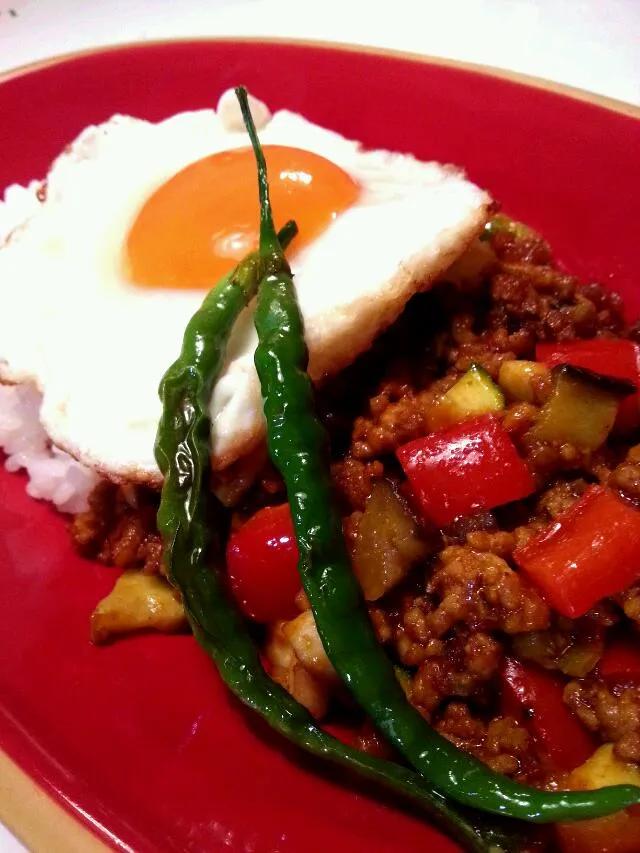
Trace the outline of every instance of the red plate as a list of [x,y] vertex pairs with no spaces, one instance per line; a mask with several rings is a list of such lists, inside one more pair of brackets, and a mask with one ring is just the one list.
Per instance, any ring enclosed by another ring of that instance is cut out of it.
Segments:
[[[286,853],[367,850],[373,853],[411,849],[450,851],[455,847],[415,817],[311,770],[227,696],[206,658],[189,637],[143,636],[98,649],[88,642],[88,618],[96,602],[113,584],[114,571],[80,560],[70,549],[63,520],[45,505],[27,498],[22,477],[1,472],[0,484],[0,745],[39,783],[110,844],[135,851],[234,851],[238,853]],[[219,42],[143,45],[84,55],[13,77],[0,86],[0,187],[43,175],[51,158],[84,126],[121,112],[156,120],[178,111],[214,105],[221,90],[242,82],[273,108],[286,107],[367,144],[464,165],[473,180],[491,190],[509,212],[545,232],[566,266],[584,278],[605,281],[625,293],[634,314],[639,307],[637,225],[640,218],[639,123],[628,115],[549,91],[451,66],[371,52],[297,44]]]

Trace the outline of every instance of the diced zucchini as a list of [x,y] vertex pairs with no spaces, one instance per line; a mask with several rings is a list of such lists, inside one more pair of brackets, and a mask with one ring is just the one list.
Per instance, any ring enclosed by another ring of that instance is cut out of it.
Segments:
[[549,377],[549,369],[543,364],[537,362],[522,360],[504,361],[500,367],[498,380],[500,385],[507,395],[513,399],[530,403],[539,402],[537,388],[543,380]]
[[585,369],[566,365],[552,368],[554,386],[551,396],[541,411],[535,430],[536,436],[542,440],[573,444],[586,450],[595,450],[605,441],[615,421],[620,400],[636,391],[633,383],[604,376]]
[[432,429],[439,429],[470,418],[484,414],[501,411],[505,405],[505,399],[502,390],[493,381],[486,371],[474,364],[446,393],[439,402],[430,425]]
[[482,241],[487,241],[497,232],[502,231],[506,231],[513,235],[516,239],[522,240],[527,239],[540,239],[540,235],[528,226],[511,218],[504,214],[497,214],[486,224],[482,233],[479,239]]

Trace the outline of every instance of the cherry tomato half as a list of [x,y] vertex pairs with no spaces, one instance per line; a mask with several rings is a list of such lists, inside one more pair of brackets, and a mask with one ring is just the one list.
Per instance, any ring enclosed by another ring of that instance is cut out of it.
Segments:
[[288,503],[274,507],[267,507],[259,511],[230,537],[227,548],[227,568],[232,590],[240,606],[245,614],[260,623],[268,623],[281,619],[292,619],[298,612],[294,600],[301,587],[297,569],[298,552]]

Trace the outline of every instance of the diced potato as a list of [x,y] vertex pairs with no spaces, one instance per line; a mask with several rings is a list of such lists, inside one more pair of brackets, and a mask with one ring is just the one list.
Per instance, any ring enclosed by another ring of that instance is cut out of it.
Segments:
[[[631,811],[624,811],[599,819],[558,825],[556,829],[562,853],[637,853],[640,849],[640,817]],[[640,785],[640,769],[634,764],[622,762],[613,754],[613,744],[606,744],[597,749],[594,755],[570,774],[568,786],[572,789],[594,789],[610,785],[625,784]]]
[[572,789],[588,790],[620,784],[627,784],[640,786],[640,768],[634,763],[624,762],[616,757],[613,751],[613,744],[605,744],[597,749],[594,753],[586,762],[575,769],[570,775],[569,782]]
[[178,594],[165,579],[157,575],[146,574],[139,571],[126,571],[118,579],[111,593],[99,602],[91,618],[91,637],[94,643],[102,643],[116,635],[143,630],[155,630],[165,632],[175,632],[188,626],[184,609]]
[[263,649],[265,655],[268,661],[274,666],[287,668],[293,666],[297,659],[294,651],[284,631],[284,627],[287,623],[283,620],[277,622],[269,627],[266,642]]
[[537,362],[522,360],[512,360],[503,362],[500,367],[498,379],[500,385],[509,397],[515,400],[531,403],[540,402],[538,389],[544,380],[549,378],[549,369],[544,365]]
[[630,814],[627,810],[603,818],[566,824],[560,824],[556,826],[557,837],[562,853],[637,853],[640,849],[640,817]]
[[322,719],[327,714],[330,698],[330,691],[326,684],[312,674],[301,663],[296,663],[290,667],[274,667],[271,677],[312,714],[316,720]]
[[352,561],[354,572],[362,588],[365,598],[370,601],[377,600],[406,576],[416,562],[427,555],[427,547],[421,537],[418,525],[388,482],[379,480],[374,486],[359,523],[352,553]]
[[299,662],[311,673],[324,679],[336,680],[337,676],[327,656],[318,633],[313,615],[310,609],[302,613],[294,619],[284,624],[283,632],[290,644]]
[[[319,637],[311,638],[311,648],[305,656],[304,638],[309,636],[312,632],[309,626],[300,625],[291,629],[291,623],[280,621],[270,628],[264,650],[264,654],[272,666],[271,677],[286,690],[317,719],[324,717],[327,711],[333,685],[330,678],[324,678],[310,671],[298,658],[288,635],[290,632],[297,641],[302,654],[313,663],[315,659],[324,655],[324,649],[319,653],[317,646],[320,642]],[[315,663],[319,671],[326,671],[326,664],[319,664],[316,659]],[[332,678],[336,677],[331,667]]]

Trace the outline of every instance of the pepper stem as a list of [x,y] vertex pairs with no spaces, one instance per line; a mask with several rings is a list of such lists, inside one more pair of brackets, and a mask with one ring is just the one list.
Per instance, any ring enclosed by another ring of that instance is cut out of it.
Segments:
[[245,87],[235,87],[235,93],[239,102],[243,118],[256,159],[258,174],[258,183],[260,206],[260,252],[264,254],[270,252],[281,252],[281,247],[279,243],[274,224],[270,200],[266,161],[258,136],[249,106],[247,91]]

